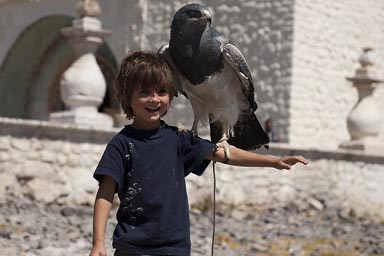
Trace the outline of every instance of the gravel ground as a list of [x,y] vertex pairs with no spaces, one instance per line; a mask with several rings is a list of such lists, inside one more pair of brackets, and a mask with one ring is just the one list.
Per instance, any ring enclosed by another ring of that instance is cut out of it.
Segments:
[[[271,255],[285,255],[304,256],[327,255],[344,256],[364,255],[369,256],[384,255],[384,223],[373,223],[365,219],[355,217],[353,212],[330,209],[317,210],[312,208],[298,210],[296,206],[260,211],[253,210],[233,211],[229,214],[223,214],[229,210],[218,210],[216,215],[215,256]],[[0,241],[1,255],[51,256],[72,255],[88,255],[91,247],[92,227],[92,207],[82,206],[71,207],[52,204],[46,205],[26,199],[8,198],[0,203]],[[206,256],[211,254],[212,230],[212,211],[191,210],[192,256]],[[107,227],[108,255],[113,255],[113,250],[109,244],[115,222],[114,217],[114,209]]]

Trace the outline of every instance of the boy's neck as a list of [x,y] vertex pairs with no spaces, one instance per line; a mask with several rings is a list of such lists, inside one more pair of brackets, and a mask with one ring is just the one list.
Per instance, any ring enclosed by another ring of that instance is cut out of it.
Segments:
[[140,122],[135,122],[135,120],[134,120],[131,126],[133,128],[137,130],[152,130],[159,129],[162,123],[162,122],[160,119],[159,122],[148,124],[149,123],[144,124],[138,123]]

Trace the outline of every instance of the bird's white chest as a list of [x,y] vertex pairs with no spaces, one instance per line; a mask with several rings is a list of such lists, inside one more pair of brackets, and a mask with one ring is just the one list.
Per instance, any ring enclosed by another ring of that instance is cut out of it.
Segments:
[[[191,84],[186,78],[182,83],[183,89],[186,92],[188,96],[193,98],[192,100],[202,101],[215,102],[215,105],[222,103],[223,101],[228,103],[233,100],[237,97],[239,81],[238,77],[235,73],[229,66],[230,65],[225,64],[224,67],[220,73],[216,73],[206,78],[205,82],[195,85]],[[207,102],[204,103],[207,104]]]
[[237,74],[235,72],[226,62],[221,72],[217,74],[214,74],[206,79],[203,83],[196,85],[191,84],[188,80],[183,79],[182,83],[183,91],[187,94],[195,114],[200,118],[205,118],[208,114],[213,115],[216,120],[222,120],[232,124],[236,123],[239,113],[247,108],[246,99],[242,90],[242,86]]

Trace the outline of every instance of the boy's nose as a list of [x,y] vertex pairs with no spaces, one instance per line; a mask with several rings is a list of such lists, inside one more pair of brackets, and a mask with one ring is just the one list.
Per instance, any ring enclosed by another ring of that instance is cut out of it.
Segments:
[[159,95],[157,93],[153,93],[150,98],[150,100],[155,101],[159,101]]

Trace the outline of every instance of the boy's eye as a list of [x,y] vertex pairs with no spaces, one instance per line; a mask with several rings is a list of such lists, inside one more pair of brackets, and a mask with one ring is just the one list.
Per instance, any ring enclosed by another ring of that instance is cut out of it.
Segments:
[[167,93],[169,93],[167,88],[160,88],[154,91],[146,89],[139,90],[139,95],[144,96],[149,96],[154,94],[155,93],[159,95],[169,94]]
[[169,91],[165,88],[161,88],[160,90],[159,88],[159,94],[167,94],[168,92]]
[[143,95],[147,95],[151,93],[149,90],[141,90],[140,89],[139,94]]

